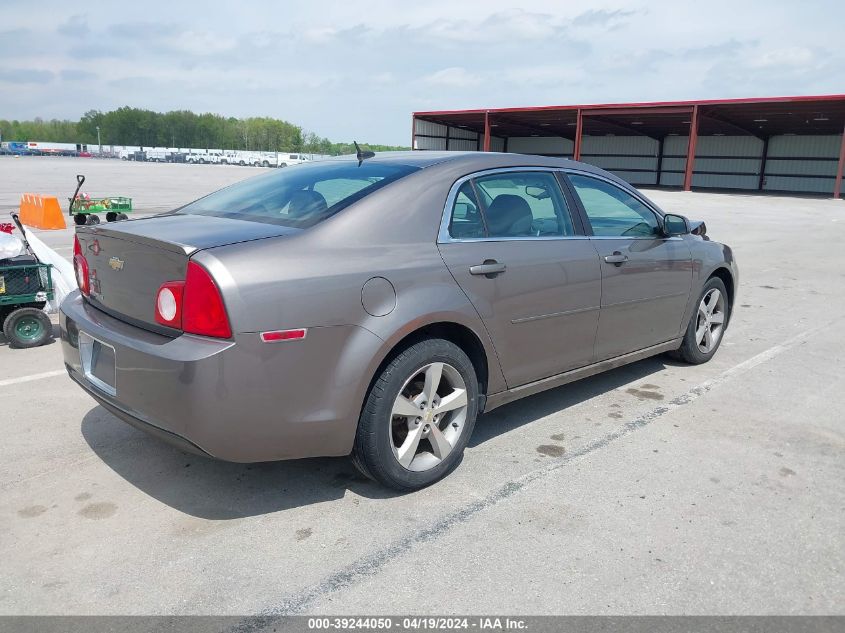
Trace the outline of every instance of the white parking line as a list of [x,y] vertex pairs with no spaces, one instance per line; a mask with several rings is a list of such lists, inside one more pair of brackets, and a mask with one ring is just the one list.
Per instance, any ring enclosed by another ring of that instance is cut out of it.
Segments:
[[66,374],[66,370],[56,370],[54,371],[46,372],[19,377],[10,379],[0,380],[0,388],[13,385],[38,380],[57,376]]

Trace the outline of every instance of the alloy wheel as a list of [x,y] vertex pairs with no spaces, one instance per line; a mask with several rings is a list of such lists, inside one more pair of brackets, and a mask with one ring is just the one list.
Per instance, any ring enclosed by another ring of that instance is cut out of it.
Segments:
[[725,323],[725,298],[719,289],[714,288],[706,293],[699,304],[695,335],[695,340],[699,350],[704,353],[710,353],[718,344],[723,332]]
[[433,362],[414,372],[405,382],[393,404],[390,423],[390,440],[393,453],[400,465],[411,471],[424,471],[432,468],[443,461],[451,452],[464,430],[468,408],[467,390],[465,382],[459,371],[448,363]]

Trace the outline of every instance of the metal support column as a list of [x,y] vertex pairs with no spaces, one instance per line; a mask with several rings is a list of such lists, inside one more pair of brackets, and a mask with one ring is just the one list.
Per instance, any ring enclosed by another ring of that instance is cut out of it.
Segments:
[[415,145],[416,141],[416,118],[413,114],[412,117],[412,129],[411,148],[412,150],[416,149]]
[[844,127],[842,137],[839,158],[836,176],[834,183],[834,198],[839,198],[842,193],[843,172],[845,172],[845,129]]
[[693,109],[690,128],[684,178],[683,191],[691,191],[691,189],[697,141],[698,132],[699,112],[698,105],[694,105]]
[[582,137],[583,129],[583,118],[581,109],[577,109],[577,116],[576,131],[574,143],[573,159],[579,162],[581,154]]
[[763,140],[762,156],[761,158],[759,179],[758,186],[758,191],[763,191],[765,183],[765,179],[767,159],[768,151],[769,137],[767,135]]
[[661,186],[662,165],[663,161],[664,146],[665,136],[661,136],[658,140],[658,152],[656,170],[656,185]]
[[484,123],[484,134],[483,151],[487,152],[491,152],[491,132],[490,123],[489,112],[485,112]]

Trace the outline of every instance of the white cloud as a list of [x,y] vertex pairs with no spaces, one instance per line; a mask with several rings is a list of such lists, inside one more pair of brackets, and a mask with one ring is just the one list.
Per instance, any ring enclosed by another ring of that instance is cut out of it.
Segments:
[[[29,2],[5,3],[0,28],[0,118],[77,117],[90,108],[106,109],[128,104],[160,110],[192,109],[236,116],[267,115],[285,118],[316,132],[340,140],[354,136],[373,142],[408,143],[408,119],[413,110],[556,104],[843,92],[845,56],[840,33],[845,17],[845,3],[820,0],[779,4],[764,0],[710,0],[706,10],[693,0],[593,0],[578,3],[537,0],[429,0],[421,4],[395,0],[328,0],[306,3],[253,2],[206,5],[159,0],[131,3],[100,2],[97,9],[81,9],[62,0],[44,0],[37,9]],[[50,47],[30,45],[51,35]],[[53,21],[45,29],[44,15]]]
[[431,86],[435,86],[451,88],[464,88],[476,86],[482,83],[482,78],[471,74],[461,67],[451,67],[442,69],[423,77],[422,81]]

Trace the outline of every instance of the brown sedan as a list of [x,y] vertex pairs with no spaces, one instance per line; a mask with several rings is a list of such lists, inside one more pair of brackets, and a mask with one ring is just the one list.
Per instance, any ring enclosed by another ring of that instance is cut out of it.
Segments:
[[71,377],[117,417],[183,448],[220,459],[243,462],[349,454],[362,473],[396,489],[416,489],[440,479],[459,463],[479,414],[516,399],[658,353],[671,352],[690,363],[705,363],[716,352],[727,327],[737,287],[737,270],[730,247],[708,240],[703,223],[664,213],[629,184],[595,167],[563,159],[495,153],[415,152],[344,158],[301,165],[249,179],[158,217],[77,228],[74,263],[80,288],[61,305],[63,355]]

